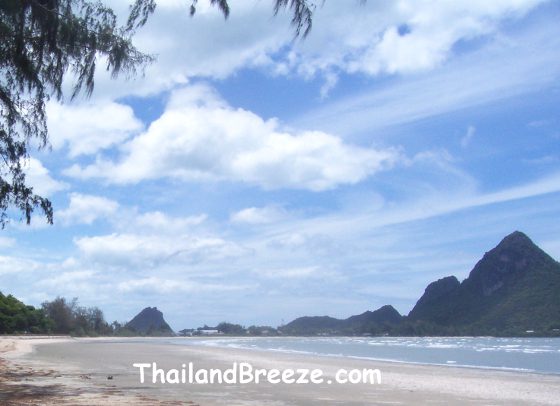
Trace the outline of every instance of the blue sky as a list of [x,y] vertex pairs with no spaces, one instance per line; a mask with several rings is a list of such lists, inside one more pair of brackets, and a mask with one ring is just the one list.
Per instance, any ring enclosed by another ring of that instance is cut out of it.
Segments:
[[[145,306],[158,306],[175,329],[229,321],[245,324],[280,324],[302,315],[330,315],[343,318],[390,303],[406,315],[431,281],[451,274],[463,279],[481,256],[514,229],[523,231],[555,258],[560,258],[560,57],[560,2],[532,0],[458,1],[373,1],[365,3],[328,1],[317,9],[312,32],[306,40],[294,40],[288,13],[273,17],[270,2],[251,0],[232,2],[231,18],[225,23],[218,12],[201,2],[195,18],[190,19],[185,1],[162,0],[153,18],[134,38],[139,48],[159,57],[140,78],[112,80],[100,69],[92,98],[47,106],[52,150],[35,151],[28,163],[28,178],[37,191],[53,199],[56,225],[48,226],[37,216],[30,227],[14,221],[0,234],[0,288],[35,306],[60,294],[103,309],[108,320],[128,321]],[[126,2],[110,2],[119,15],[126,15]]]

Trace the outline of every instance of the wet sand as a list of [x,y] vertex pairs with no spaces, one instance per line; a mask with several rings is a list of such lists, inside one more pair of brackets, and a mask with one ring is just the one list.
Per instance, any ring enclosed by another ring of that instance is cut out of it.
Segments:
[[[14,376],[0,376],[0,403],[7,402],[6,387],[23,391],[27,389],[27,400],[32,400],[34,395],[43,396],[37,403],[11,403],[16,404],[135,404],[236,405],[350,405],[424,404],[457,405],[469,404],[484,405],[554,405],[560,398],[560,376],[452,367],[417,365],[332,357],[324,357],[253,350],[164,344],[157,340],[109,339],[74,339],[37,341],[30,352],[29,340],[14,340],[20,351],[9,356],[6,367]],[[146,376],[146,382],[141,385],[139,370],[132,363],[153,363],[164,370],[181,369],[182,365],[192,362],[196,369],[228,369],[235,363],[248,362],[255,368],[299,369],[322,369],[326,379],[334,380],[332,384],[272,384],[267,382],[256,384],[152,384],[150,372]],[[350,369],[380,369],[382,384],[336,384],[333,377],[339,368]]]

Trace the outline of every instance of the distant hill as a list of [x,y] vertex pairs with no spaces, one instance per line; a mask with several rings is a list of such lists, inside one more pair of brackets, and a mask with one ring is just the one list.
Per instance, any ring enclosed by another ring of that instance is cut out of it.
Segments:
[[505,237],[494,249],[486,253],[469,274],[468,278],[461,283],[453,276],[444,278],[430,284],[409,314],[407,318],[411,321],[423,321],[450,328],[460,334],[520,335],[529,330],[546,335],[560,327],[560,264],[538,247],[522,232],[517,231]]
[[292,335],[305,335],[328,334],[336,333],[342,326],[343,320],[342,320],[327,316],[302,316],[279,328],[282,333]]
[[346,319],[338,319],[327,316],[319,316],[311,317],[307,316],[298,318],[280,328],[283,334],[296,335],[311,335],[326,334],[330,335],[347,334],[352,335],[356,334],[375,333],[379,333],[389,331],[392,326],[400,323],[402,316],[391,305],[386,305],[374,311],[367,311],[359,315],[352,316]]
[[402,321],[402,316],[393,306],[389,305],[385,305],[374,311],[367,311],[359,315],[352,316],[344,320],[344,323],[351,326],[352,325],[368,323],[374,323],[381,324],[385,323],[396,324]]
[[146,307],[129,322],[125,326],[125,328],[143,335],[172,335],[173,331],[165,320],[164,321],[163,313],[155,307]]
[[449,311],[441,304],[451,302],[459,289],[460,283],[455,276],[448,276],[431,283],[427,286],[423,295],[417,302],[415,306],[411,311],[408,316],[411,320],[426,320],[441,324],[447,324],[449,321]]
[[317,317],[299,317],[281,328],[282,333],[294,335],[360,335],[364,334],[417,335],[477,335],[520,336],[529,334],[545,336],[560,336],[560,264],[538,247],[522,232],[516,231],[506,237],[494,248],[485,254],[472,270],[467,278],[461,282],[454,276],[449,276],[430,283],[407,317],[403,317],[391,306],[384,306],[373,312],[367,312],[341,320],[327,316]]

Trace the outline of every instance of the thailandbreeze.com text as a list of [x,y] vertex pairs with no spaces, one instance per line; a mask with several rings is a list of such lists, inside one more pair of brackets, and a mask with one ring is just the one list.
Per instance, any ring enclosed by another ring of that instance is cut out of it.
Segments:
[[145,383],[147,375],[151,374],[151,383],[172,384],[197,384],[201,385],[208,384],[258,384],[262,383],[279,384],[381,384],[381,371],[377,369],[348,369],[341,368],[336,371],[332,377],[325,375],[321,369],[294,368],[276,369],[255,368],[248,362],[234,362],[230,368],[224,369],[212,368],[208,369],[195,367],[194,363],[182,364],[180,368],[164,370],[163,368],[158,368],[156,362],[151,363],[133,363],[133,367],[138,368],[140,383]]

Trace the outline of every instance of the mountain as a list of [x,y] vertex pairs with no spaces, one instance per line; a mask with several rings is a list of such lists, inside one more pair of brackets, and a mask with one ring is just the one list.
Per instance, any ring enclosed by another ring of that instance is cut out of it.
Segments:
[[538,334],[549,334],[560,327],[560,264],[538,247],[522,232],[516,231],[503,239],[496,247],[485,254],[472,270],[467,278],[461,284],[453,275],[434,282],[429,285],[408,316],[409,321],[422,321],[448,328],[459,334],[520,335],[531,329]]
[[441,304],[451,302],[461,284],[455,276],[449,276],[430,283],[427,287],[423,295],[416,304],[407,317],[412,320],[427,320],[442,324],[447,322],[448,313],[446,308]]
[[125,326],[125,328],[132,330],[137,333],[145,335],[172,335],[173,331],[165,320],[164,321],[163,313],[156,308],[158,307],[146,307],[129,322]]
[[397,324],[401,321],[402,317],[392,306],[386,305],[374,311],[367,311],[359,315],[352,316],[346,319],[338,319],[327,316],[317,316],[313,317],[307,316],[298,318],[280,328],[282,333],[292,335],[314,335],[323,334],[336,335],[347,334],[351,335],[369,333],[380,333],[387,332],[392,326]]
[[352,325],[374,323],[380,324],[389,323],[396,324],[400,322],[402,318],[400,314],[392,305],[386,305],[374,311],[367,311],[359,315],[352,316],[342,321],[347,325]]
[[407,317],[403,317],[391,306],[384,306],[374,312],[368,311],[342,320],[327,316],[317,317],[301,317],[280,328],[281,333],[295,335],[360,335],[364,334],[419,335],[477,335],[520,336],[530,334],[546,336],[560,336],[560,264],[532,242],[523,232],[516,231],[506,237],[493,249],[485,253],[472,270],[467,278],[461,282],[454,276],[449,276],[430,283]]
[[342,326],[342,320],[327,316],[302,316],[279,328],[284,334],[295,335],[305,335],[328,334],[336,333]]

